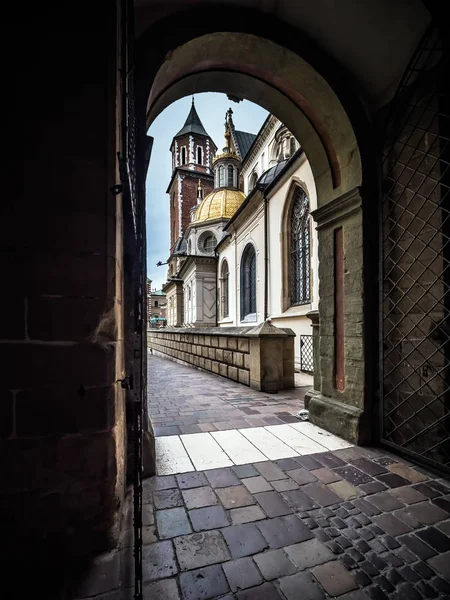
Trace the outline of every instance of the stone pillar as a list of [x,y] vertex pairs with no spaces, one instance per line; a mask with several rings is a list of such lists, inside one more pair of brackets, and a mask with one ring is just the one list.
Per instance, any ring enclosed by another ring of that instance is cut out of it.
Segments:
[[293,389],[295,386],[295,333],[290,329],[283,329],[287,336],[284,341],[283,350],[283,389]]
[[320,357],[319,348],[320,338],[319,340],[320,332],[320,319],[318,310],[308,312],[306,316],[312,321],[313,351],[313,389],[305,394],[305,407],[308,408],[310,399],[313,395],[320,393]]
[[[363,240],[362,203],[359,189],[355,189],[312,212],[317,223],[319,262],[319,313],[320,325],[314,326],[316,351],[315,362],[319,361],[319,368],[315,374],[314,385],[316,393],[310,395],[309,401],[310,421],[354,443],[360,443],[364,438],[365,431],[361,424],[366,413],[364,380],[365,374],[363,336]],[[343,273],[343,338],[341,343],[336,335],[336,288],[336,272]],[[336,229],[342,229],[343,252],[336,252]],[[337,367],[341,371],[339,380],[344,383],[337,385],[336,378]],[[344,359],[337,365],[340,355]],[[344,264],[336,264],[340,259]],[[335,344],[342,344],[338,349]]]
[[184,300],[183,287],[183,283],[184,282],[180,281],[176,283],[176,292],[174,300],[175,304],[175,308],[176,322],[174,325],[176,327],[182,327],[184,320]]
[[[251,330],[246,334],[250,339],[250,388],[260,391],[274,392],[284,389],[286,384],[293,387],[294,371],[294,362],[293,357],[294,347],[293,340],[295,335],[292,331],[275,327],[267,321]],[[292,374],[288,373],[291,366]],[[292,340],[291,344],[288,340]]]

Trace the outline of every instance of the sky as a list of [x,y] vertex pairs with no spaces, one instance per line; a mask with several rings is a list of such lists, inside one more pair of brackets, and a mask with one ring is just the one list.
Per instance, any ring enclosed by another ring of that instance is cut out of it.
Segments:
[[[169,150],[173,137],[183,126],[191,107],[192,97],[185,97],[175,102],[165,109],[153,122],[148,132],[154,139],[150,163],[146,182],[147,214],[147,275],[152,281],[152,288],[161,289],[161,285],[166,281],[167,265],[156,267],[157,261],[166,262],[169,256],[169,197],[166,192],[172,172],[171,154]],[[195,96],[196,109],[205,129],[221,151],[224,145],[224,132],[225,112],[231,107],[233,111],[233,119],[236,129],[256,134],[259,130],[267,116],[267,111],[257,105],[245,100],[238,103],[230,101],[225,94],[213,93],[202,93]]]

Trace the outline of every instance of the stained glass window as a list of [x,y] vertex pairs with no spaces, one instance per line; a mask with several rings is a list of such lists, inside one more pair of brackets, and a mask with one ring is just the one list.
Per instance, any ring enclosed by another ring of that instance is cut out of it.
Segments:
[[256,320],[256,254],[254,246],[252,244],[248,244],[243,253],[241,264],[241,320],[248,318],[251,320]]
[[298,189],[295,195],[290,218],[290,245],[291,305],[300,305],[310,303],[310,225],[309,202],[307,197],[302,189]]
[[222,263],[221,276],[221,308],[222,318],[225,318],[229,316],[229,273],[228,264],[226,260]]

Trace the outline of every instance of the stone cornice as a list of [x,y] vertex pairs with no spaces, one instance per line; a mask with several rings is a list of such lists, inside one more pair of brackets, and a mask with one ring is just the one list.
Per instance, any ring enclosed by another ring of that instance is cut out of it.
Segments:
[[200,264],[211,264],[217,261],[217,258],[214,256],[189,255],[188,255],[186,259],[180,269],[178,274],[180,279],[190,265],[195,264],[199,263]]
[[330,227],[343,218],[362,209],[362,201],[359,188],[355,188],[340,197],[314,210],[311,214],[316,222],[318,230],[323,228]]

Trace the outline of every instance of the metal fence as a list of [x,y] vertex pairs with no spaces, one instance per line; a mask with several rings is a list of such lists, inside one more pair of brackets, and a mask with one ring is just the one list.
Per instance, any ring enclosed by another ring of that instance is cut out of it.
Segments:
[[313,373],[314,369],[313,362],[313,335],[300,335],[300,370],[304,372]]

